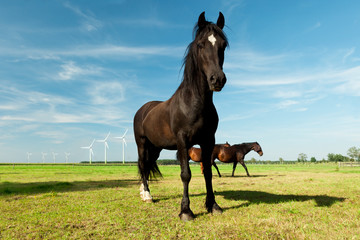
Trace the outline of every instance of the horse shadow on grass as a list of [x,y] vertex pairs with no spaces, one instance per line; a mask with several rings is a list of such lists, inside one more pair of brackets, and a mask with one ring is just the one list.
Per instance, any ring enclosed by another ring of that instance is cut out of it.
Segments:
[[34,182],[29,183],[5,182],[0,183],[0,196],[16,194],[19,195],[48,193],[51,192],[65,192],[84,191],[100,189],[107,188],[118,188],[116,187],[125,188],[140,184],[138,179],[126,179],[124,180],[112,180],[90,181],[73,181],[69,182],[63,181]]
[[[241,201],[248,201],[241,204],[236,207],[244,207],[248,206],[252,204],[276,204],[286,202],[293,202],[291,201],[299,202],[303,202],[311,200],[315,200],[316,206],[321,207],[330,207],[337,202],[342,202],[346,199],[341,197],[336,197],[324,195],[304,195],[284,194],[286,195],[280,194],[275,194],[266,192],[258,191],[249,191],[233,190],[227,191],[215,192],[215,195],[222,196],[226,199],[230,200]],[[234,208],[233,206],[229,208]]]
[[[221,196],[228,200],[241,201],[242,203],[237,205],[223,208],[223,210],[234,209],[245,207],[249,206],[253,204],[277,204],[287,202],[306,202],[304,201],[314,200],[316,204],[316,207],[330,207],[337,202],[343,202],[347,198],[329,196],[327,195],[310,195],[280,194],[275,194],[266,192],[258,191],[250,191],[232,190],[227,191],[214,191],[215,196]],[[180,194],[169,197],[154,199],[154,202],[159,202],[173,198],[179,198],[183,195]],[[206,196],[205,192],[200,194],[190,194],[190,197],[202,196]],[[200,216],[207,213],[205,212],[198,214]]]
[[[233,176],[229,175],[222,175],[221,178],[262,178],[269,177],[269,175],[262,175],[258,174],[260,175],[249,175],[251,176],[243,175],[237,175]],[[282,175],[275,175],[278,176],[284,176]]]

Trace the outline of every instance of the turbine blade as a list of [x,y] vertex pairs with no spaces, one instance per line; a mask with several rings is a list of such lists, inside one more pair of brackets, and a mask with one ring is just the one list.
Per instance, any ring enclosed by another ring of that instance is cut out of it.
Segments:
[[122,137],[123,138],[124,138],[126,134],[128,131],[128,130],[127,128],[125,132]]
[[109,132],[104,140],[105,142],[107,140],[110,134],[110,132]]

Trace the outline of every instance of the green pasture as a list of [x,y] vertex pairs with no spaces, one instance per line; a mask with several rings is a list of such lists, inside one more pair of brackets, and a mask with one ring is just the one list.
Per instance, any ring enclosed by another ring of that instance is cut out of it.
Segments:
[[219,178],[213,168],[213,184],[217,201],[224,211],[220,216],[207,213],[204,206],[205,196],[205,188],[199,165],[191,165],[192,175],[190,186],[190,195],[191,207],[196,217],[194,221],[182,222],[178,217],[182,192],[179,166],[159,166],[164,178],[150,182],[150,187],[155,203],[144,203],[140,200],[137,167],[133,165],[76,165],[0,165],[0,239],[328,239],[360,239],[360,168],[352,168],[348,167],[338,168],[336,164],[253,165],[248,165],[249,171],[252,177],[246,177],[242,167],[238,166],[234,177],[230,177],[233,165],[218,165],[223,177]]

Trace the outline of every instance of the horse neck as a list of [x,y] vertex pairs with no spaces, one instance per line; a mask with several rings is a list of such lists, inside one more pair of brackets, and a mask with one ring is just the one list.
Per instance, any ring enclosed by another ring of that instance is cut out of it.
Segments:
[[239,146],[243,146],[241,148],[244,154],[246,154],[252,150],[253,150],[253,147],[254,143],[244,143],[239,145]]
[[[197,50],[191,49],[194,47],[192,43],[189,47],[188,52],[184,65],[184,73],[183,80],[179,87],[177,91],[185,92],[187,98],[190,97],[197,100],[201,103],[209,102],[213,102],[213,92],[209,90],[209,87],[206,78],[200,69],[197,63],[196,56],[193,52]],[[192,94],[188,94],[190,91]]]

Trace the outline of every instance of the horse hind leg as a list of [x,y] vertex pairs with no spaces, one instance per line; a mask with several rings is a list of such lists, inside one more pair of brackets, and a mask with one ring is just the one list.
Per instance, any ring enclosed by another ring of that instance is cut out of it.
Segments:
[[146,163],[145,165],[143,161],[140,168],[140,164],[141,162],[139,157],[139,169],[141,177],[140,193],[140,198],[141,196],[142,201],[150,203],[153,202],[152,197],[150,193],[149,186],[149,180],[150,172],[146,167]]
[[213,162],[213,165],[216,169],[218,173],[218,176],[221,177],[221,175],[217,166],[215,162]]
[[236,161],[234,161],[233,166],[232,177],[234,177],[235,170],[238,162]]
[[149,188],[148,183],[150,172],[149,168],[147,167],[146,160],[147,156],[146,151],[145,149],[139,149],[139,154],[138,165],[139,173],[141,177],[140,194],[142,201],[147,202],[152,202],[152,197],[151,197]]
[[150,177],[154,177],[156,175],[160,175],[161,177],[161,174],[156,163],[156,161],[159,155],[160,151],[152,151],[150,150],[152,149],[143,147],[144,148],[139,150],[139,158],[138,162],[139,172],[141,176],[140,195],[142,201],[152,203],[153,199],[150,193],[149,186],[149,179]]

